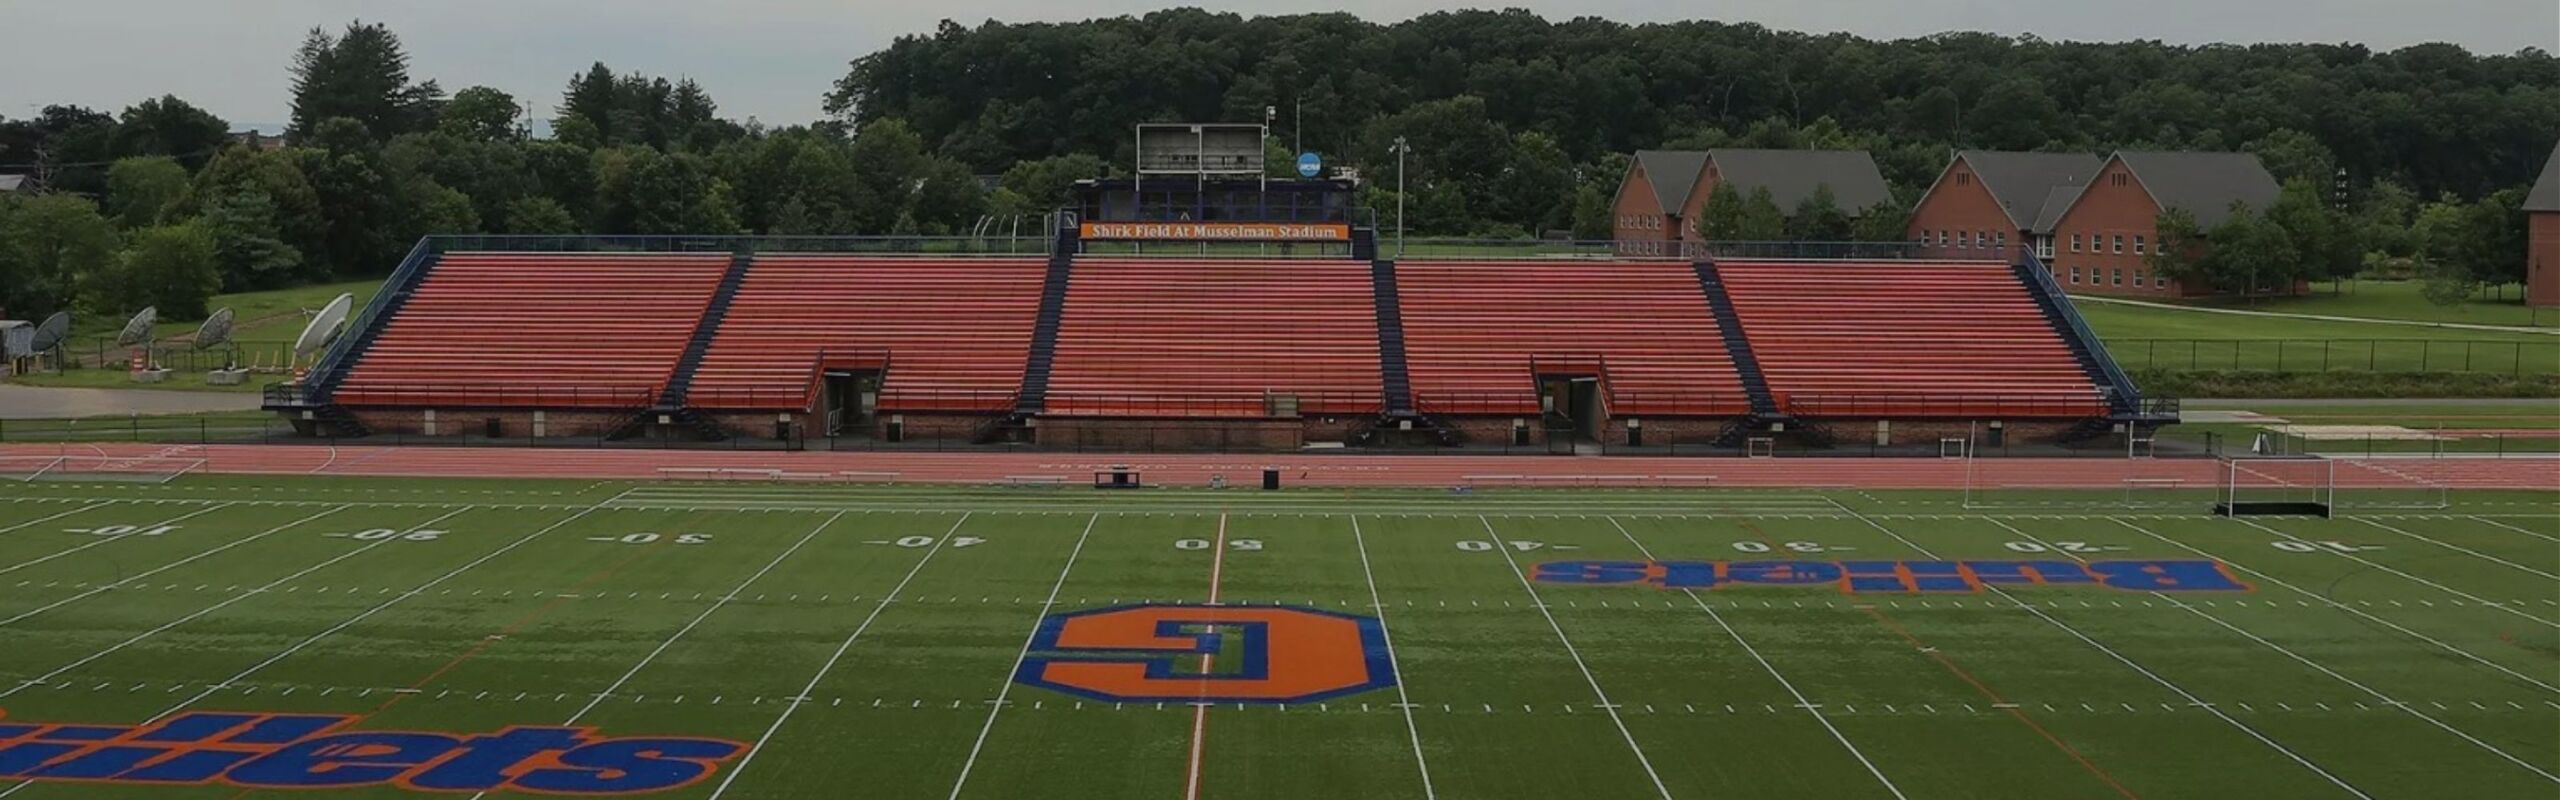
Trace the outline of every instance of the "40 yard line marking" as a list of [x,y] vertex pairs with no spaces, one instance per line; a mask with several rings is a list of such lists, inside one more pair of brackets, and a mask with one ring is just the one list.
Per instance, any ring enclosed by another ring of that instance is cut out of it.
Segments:
[[1478,520],[1497,550],[1501,551],[1511,570],[1560,641],[1594,693],[1600,704],[1620,732],[1654,787],[1664,800],[1673,800],[1671,793],[1611,701],[1570,640],[1512,554],[1510,545],[1501,539],[1487,518],[1479,515]]
[[1387,650],[1391,667],[1397,675],[1396,690],[1416,761],[1426,800],[1436,800],[1436,795],[1405,685],[1405,672],[1396,653],[1391,631],[1386,621],[1386,610],[1376,583],[1370,559],[1365,547],[1365,538],[1355,514],[1350,520],[1367,585],[1380,626],[1381,636]]
[[[1683,588],[1683,593],[1774,679],[1877,780],[1896,798],[1908,797],[1867,757],[1785,676],[1693,590]],[[1655,560],[1655,555],[1613,516],[1607,516],[1606,520],[1626,538],[1649,561]]]
[[872,624],[901,593],[975,512],[964,512],[888,593],[883,596],[875,607],[827,659],[799,693],[795,695],[773,722],[709,796],[713,800],[722,797],[802,705],[809,701],[810,695]]
[[1037,637],[1041,623],[1053,609],[1068,577],[1099,518],[1099,513],[1090,516],[1048,596],[1035,613],[1035,623],[1013,665],[1005,674],[996,699],[987,719],[973,744],[949,796],[953,800],[959,798],[999,715],[1009,697],[1009,693],[1034,641]]
[[[1199,800],[1205,748],[1206,723],[1209,706],[1206,697],[1209,687],[1209,676],[1214,654],[1203,653],[1201,659],[1200,671],[1199,702],[1195,702],[1185,793],[1186,800]],[[1213,560],[1207,606],[1219,606],[1223,567],[1223,557],[1226,550],[1227,515],[1221,512],[1217,521],[1216,538],[1213,548]]]
[[[1985,585],[1986,589],[2020,609],[2052,625],[2171,692],[2324,779],[2351,795],[2362,800],[2374,800],[2370,795],[2293,751],[2155,672],[1997,586]],[[1840,507],[1856,519],[1932,560],[1944,560],[1935,553],[1872,519],[1845,506]]]

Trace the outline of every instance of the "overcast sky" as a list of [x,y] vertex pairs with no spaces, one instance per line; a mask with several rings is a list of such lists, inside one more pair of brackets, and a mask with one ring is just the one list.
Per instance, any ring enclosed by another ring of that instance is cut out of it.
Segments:
[[[1132,0],[987,0],[949,4],[895,0],[638,0],[571,2],[549,0],[0,0],[0,116],[25,117],[42,104],[67,102],[114,110],[146,97],[172,92],[243,126],[288,119],[286,63],[305,31],[316,24],[339,28],[352,18],[388,22],[409,46],[414,77],[438,79],[448,91],[476,84],[494,86],[533,102],[546,118],[570,76],[599,59],[619,70],[695,78],[710,90],[727,116],[785,123],[815,120],[822,97],[850,60],[907,33],[928,32],[945,16],[973,25],[983,20],[1050,21],[1138,13],[1166,5]],[[1893,39],[1958,29],[2030,34],[2057,40],[2160,39],[2176,43],[2346,41],[2387,49],[2422,42],[2453,42],[2478,52],[2507,53],[2528,47],[2560,51],[2560,0],[1692,0],[1510,0],[1553,18],[1589,14],[1633,23],[1698,17]],[[1442,0],[1370,0],[1362,14],[1384,22],[1463,5]],[[1195,5],[1247,13],[1293,13],[1311,6],[1275,0],[1201,1]]]

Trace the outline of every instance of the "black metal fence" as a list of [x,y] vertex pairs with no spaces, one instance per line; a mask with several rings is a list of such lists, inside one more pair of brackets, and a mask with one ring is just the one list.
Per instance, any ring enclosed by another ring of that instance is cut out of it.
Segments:
[[2341,371],[2438,373],[2471,372],[2521,375],[2560,372],[2560,335],[2546,341],[2471,339],[2217,339],[2127,338],[2106,340],[2107,349],[2120,366],[2130,369],[2307,372]]

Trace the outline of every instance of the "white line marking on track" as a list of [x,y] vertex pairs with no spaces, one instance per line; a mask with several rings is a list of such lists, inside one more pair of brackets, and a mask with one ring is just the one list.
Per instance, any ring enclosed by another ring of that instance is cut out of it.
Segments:
[[[1516,578],[1538,608],[1592,690],[1600,703],[1606,704],[1611,702],[1594,675],[1520,566],[1511,552],[1511,546],[1500,537],[1486,517],[1478,515],[1479,522],[1493,542],[1495,549],[1501,552]],[[1664,800],[1672,800],[1672,795],[1628,727],[1614,709],[1605,709],[1656,790]]]
[[1055,604],[1071,571],[1099,518],[1098,513],[1090,516],[1078,537],[1047,598],[1041,605],[1032,630],[1026,637],[1015,662],[1005,675],[994,703],[982,728],[971,748],[949,796],[953,800],[960,796],[991,732],[1015,682],[1014,677],[1020,670],[1048,612]]

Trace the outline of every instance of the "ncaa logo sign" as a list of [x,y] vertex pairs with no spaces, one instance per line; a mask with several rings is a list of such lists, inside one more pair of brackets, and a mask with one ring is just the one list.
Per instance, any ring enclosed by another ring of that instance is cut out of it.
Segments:
[[1276,704],[1312,702],[1394,686],[1395,680],[1381,624],[1375,618],[1300,607],[1142,604],[1054,614],[1043,619],[1015,679],[1021,683],[1106,702],[1222,702]]

